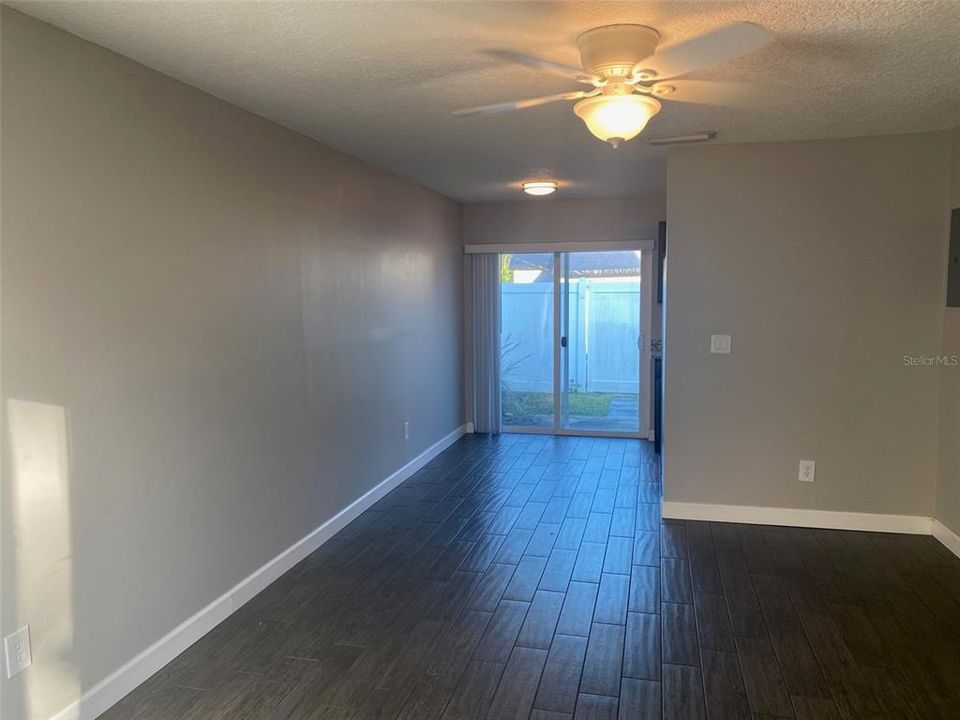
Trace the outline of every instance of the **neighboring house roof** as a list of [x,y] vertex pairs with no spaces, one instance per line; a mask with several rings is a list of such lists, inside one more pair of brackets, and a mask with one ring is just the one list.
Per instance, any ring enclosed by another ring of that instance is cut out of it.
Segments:
[[[637,276],[640,272],[640,259],[638,253],[631,251],[608,251],[604,252],[578,252],[570,254],[570,277],[604,277]],[[518,255],[510,255],[509,266],[511,270],[523,270],[538,269],[550,271],[553,261],[553,253],[525,253]]]

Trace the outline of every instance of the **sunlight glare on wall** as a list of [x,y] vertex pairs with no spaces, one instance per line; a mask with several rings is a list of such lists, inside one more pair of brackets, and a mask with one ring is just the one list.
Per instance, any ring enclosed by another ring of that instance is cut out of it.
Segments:
[[80,696],[80,682],[76,666],[70,659],[73,653],[73,562],[70,509],[69,441],[66,410],[62,406],[8,398],[7,407],[14,552],[17,620],[23,624],[30,623],[34,665],[22,672],[24,709],[28,714],[41,703],[43,689],[51,687],[69,688],[74,696]]

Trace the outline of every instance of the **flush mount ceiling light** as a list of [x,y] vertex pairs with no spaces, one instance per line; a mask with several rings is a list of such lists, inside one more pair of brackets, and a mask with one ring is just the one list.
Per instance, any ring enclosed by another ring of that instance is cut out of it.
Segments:
[[536,182],[527,182],[523,183],[522,188],[525,193],[536,196],[544,196],[554,193],[557,189],[558,183],[551,181],[538,181]]
[[476,114],[487,115],[535,107],[562,100],[580,100],[574,107],[575,114],[583,120],[592,134],[616,147],[639,134],[662,107],[657,98],[694,102],[736,105],[736,98],[724,98],[724,84],[687,83],[673,79],[707,67],[720,64],[758,49],[773,40],[773,33],[753,23],[738,22],[658,50],[660,35],[654,28],[641,25],[624,24],[603,26],[586,31],[577,40],[582,69],[510,50],[493,50],[488,52],[501,59],[521,64],[591,86],[590,90],[575,91],[455,111],[456,117]]

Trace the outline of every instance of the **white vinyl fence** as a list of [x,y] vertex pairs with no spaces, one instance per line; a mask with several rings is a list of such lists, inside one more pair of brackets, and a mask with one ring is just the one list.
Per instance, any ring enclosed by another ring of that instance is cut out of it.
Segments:
[[[570,281],[569,355],[571,391],[637,393],[639,373],[640,280],[601,280],[577,278]],[[522,391],[552,392],[553,340],[553,283],[535,282],[527,284],[505,284],[501,285],[502,311],[501,339],[503,384],[505,388]]]

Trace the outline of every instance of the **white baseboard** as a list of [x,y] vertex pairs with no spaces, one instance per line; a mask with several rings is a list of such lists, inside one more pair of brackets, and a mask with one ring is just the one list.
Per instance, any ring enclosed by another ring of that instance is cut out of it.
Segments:
[[467,422],[465,426],[465,432],[468,434],[473,434],[475,431],[475,427],[473,422]]
[[935,538],[956,556],[960,557],[960,536],[938,520],[934,519],[933,524],[932,533]]
[[110,708],[152,675],[329,539],[350,522],[465,434],[467,426],[461,426],[424,451],[300,540],[260,567],[231,589],[219,597],[104,679],[85,692],[82,697],[55,715],[51,720],[92,720]]
[[662,505],[662,514],[665,519],[684,519],[817,528],[932,535],[934,521],[929,517],[799,509],[691,503],[664,501]]

